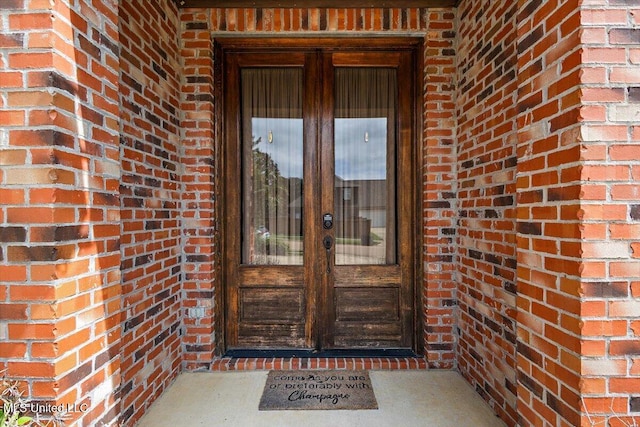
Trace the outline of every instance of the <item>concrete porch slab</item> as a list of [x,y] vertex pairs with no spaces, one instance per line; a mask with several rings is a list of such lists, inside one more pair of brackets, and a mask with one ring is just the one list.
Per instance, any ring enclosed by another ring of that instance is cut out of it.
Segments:
[[156,401],[139,423],[138,427],[187,426],[316,427],[338,426],[345,427],[412,427],[458,427],[463,426],[486,427],[498,427],[504,425],[464,379],[455,371],[369,371],[379,407],[379,410],[295,411],[259,411],[258,406],[268,371],[247,371],[243,372],[182,373],[161,398]]

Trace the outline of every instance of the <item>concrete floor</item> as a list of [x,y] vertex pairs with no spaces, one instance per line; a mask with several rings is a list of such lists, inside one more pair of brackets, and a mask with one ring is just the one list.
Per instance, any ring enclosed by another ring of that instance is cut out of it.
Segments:
[[138,427],[187,426],[298,427],[412,427],[495,427],[504,425],[464,379],[454,371],[370,371],[371,380],[378,403],[379,410],[293,411],[259,411],[258,407],[268,371],[245,372],[185,373],[179,376],[176,381],[139,422]]

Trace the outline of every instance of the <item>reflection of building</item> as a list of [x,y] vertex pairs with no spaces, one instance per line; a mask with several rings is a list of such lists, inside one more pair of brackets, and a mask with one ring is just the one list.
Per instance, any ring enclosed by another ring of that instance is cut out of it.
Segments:
[[[370,236],[371,228],[386,228],[387,196],[387,180],[344,180],[336,175],[335,181],[334,200],[336,208],[334,213],[334,221],[337,237],[360,239],[363,244],[370,244]],[[302,221],[303,197],[301,196],[290,201],[288,218],[281,218],[279,223],[285,220],[289,221],[289,231],[291,235],[301,235]]]
[[361,243],[365,245],[371,245],[371,227],[386,227],[387,187],[385,180],[353,180],[347,181],[337,176],[335,180],[334,201],[336,208],[335,216],[336,220],[336,236],[340,237],[360,239]]
[[336,205],[339,206],[341,200],[344,207],[345,217],[348,209],[352,217],[362,217],[371,221],[371,227],[376,228],[386,227],[387,197],[387,180],[356,180],[346,181],[336,176],[336,184],[335,197]]

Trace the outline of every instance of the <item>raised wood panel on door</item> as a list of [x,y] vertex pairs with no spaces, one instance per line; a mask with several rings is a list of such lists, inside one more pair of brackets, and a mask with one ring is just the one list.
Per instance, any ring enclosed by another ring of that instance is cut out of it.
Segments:
[[234,347],[243,348],[270,348],[274,349],[289,348],[303,348],[307,346],[306,331],[306,308],[308,288],[304,282],[304,267],[240,266],[238,285],[234,292],[238,293],[238,301],[236,318],[237,336]]
[[335,275],[335,311],[334,346],[338,348],[352,347],[357,348],[401,348],[407,346],[402,318],[407,313],[402,310],[402,300],[403,290],[400,282],[401,270],[398,265],[383,265],[381,266],[359,266],[337,267]]

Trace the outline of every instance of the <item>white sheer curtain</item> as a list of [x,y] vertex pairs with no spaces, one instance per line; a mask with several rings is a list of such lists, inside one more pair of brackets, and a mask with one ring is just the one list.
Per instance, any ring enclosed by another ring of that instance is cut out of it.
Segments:
[[241,70],[242,101],[243,147],[243,262],[249,264],[302,264],[302,183],[303,145],[302,102],[302,70],[291,68],[258,68]]
[[336,265],[360,264],[395,264],[396,243],[395,230],[395,132],[396,103],[398,87],[395,69],[379,68],[338,68],[335,72],[335,121],[334,125],[335,155],[335,187],[334,192],[336,223]]

